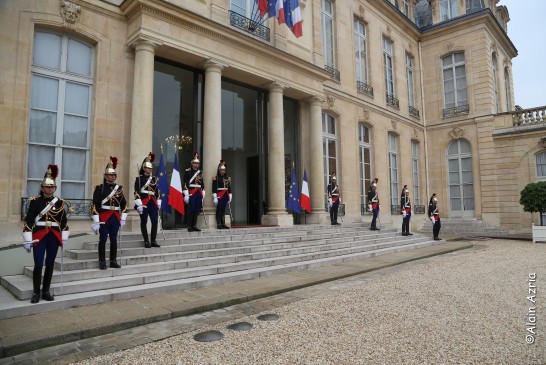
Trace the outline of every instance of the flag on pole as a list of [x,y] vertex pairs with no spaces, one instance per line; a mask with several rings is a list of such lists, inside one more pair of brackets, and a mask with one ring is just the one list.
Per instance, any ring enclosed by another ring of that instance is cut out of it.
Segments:
[[183,197],[181,181],[177,157],[177,155],[175,152],[175,158],[173,167],[173,171],[171,179],[171,184],[169,190],[169,196],[168,203],[176,210],[180,213],[184,215],[185,214]]
[[276,10],[276,0],[267,0],[267,4],[268,14],[270,18],[274,18],[277,15]]
[[167,179],[167,175],[162,152],[161,155],[158,170],[158,180],[159,198],[162,202],[160,209],[170,214],[173,213],[168,201],[169,199],[169,185]]
[[293,168],[292,170],[291,179],[291,183],[288,196],[287,203],[287,208],[291,210],[295,213],[297,214],[301,214],[300,204],[299,199],[298,186],[297,186],[295,170]]
[[291,30],[298,39],[302,34],[302,19],[299,4],[299,0],[284,0],[284,16],[286,24]]
[[285,23],[284,10],[284,4],[283,6],[284,0],[276,0],[276,11],[279,25]]
[[261,19],[268,11],[268,0],[256,0],[257,4],[258,4],[258,8],[260,16]]
[[309,190],[307,177],[305,168],[304,170],[304,174],[301,192],[300,200],[300,204],[301,208],[302,208],[309,213],[311,213],[311,206]]

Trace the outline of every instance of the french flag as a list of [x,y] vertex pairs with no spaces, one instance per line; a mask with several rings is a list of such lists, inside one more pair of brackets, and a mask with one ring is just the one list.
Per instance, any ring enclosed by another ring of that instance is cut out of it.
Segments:
[[284,8],[284,4],[283,6],[284,0],[276,0],[276,9],[277,17],[279,25],[285,23]]
[[263,17],[267,12],[268,14],[268,0],[257,0],[259,12],[260,14],[260,18],[264,18]]
[[302,19],[299,4],[299,0],[284,0],[284,16],[286,24],[291,30],[297,39],[302,36]]
[[177,158],[177,154],[175,154],[175,158],[174,162],[173,171],[171,179],[171,183],[169,189],[169,194],[168,201],[169,205],[175,209],[180,213],[184,215],[185,214],[184,203],[181,181],[178,163]]
[[301,192],[300,200],[300,204],[303,209],[309,213],[311,213],[311,207],[310,196],[307,177],[305,168],[304,170],[304,174]]

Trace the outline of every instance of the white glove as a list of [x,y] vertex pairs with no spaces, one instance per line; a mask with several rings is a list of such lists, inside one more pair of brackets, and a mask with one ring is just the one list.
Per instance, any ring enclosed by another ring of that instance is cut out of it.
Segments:
[[143,211],[144,207],[141,205],[139,206],[137,206],[137,210],[140,215]]
[[24,242],[23,246],[25,250],[29,253],[30,253],[32,248],[33,244],[32,242]]
[[62,240],[63,246],[68,240],[70,235],[70,231],[66,230],[64,231],[62,231]]
[[98,224],[100,222],[99,215],[93,215],[92,218],[94,223]]
[[98,233],[100,228],[100,224],[98,223],[94,223],[91,227],[94,233]]
[[125,219],[121,219],[120,222],[120,226],[122,227],[126,224],[126,220]]
[[370,205],[372,204],[368,205],[368,209],[371,213],[373,210],[372,209],[372,205]]
[[330,197],[328,200],[328,206],[331,207],[333,206],[332,200]]
[[435,220],[433,216],[431,216],[430,219],[433,225],[435,222]]
[[378,206],[378,211],[382,210],[381,209],[381,206],[379,204]]
[[127,219],[128,214],[126,213],[122,213],[121,216],[121,220],[125,220],[124,221]]
[[204,201],[205,198],[205,194],[206,196],[205,190],[202,190],[202,198]]
[[160,209],[162,204],[162,200],[160,199],[158,199],[157,202],[158,208]]
[[230,192],[229,197],[229,204],[232,200],[232,195]]
[[213,199],[214,203],[217,207],[218,204],[218,201],[217,194],[215,193],[211,194],[213,195]]
[[404,210],[402,214],[403,216],[404,219],[407,215],[406,211]]
[[338,200],[339,204],[342,204],[342,200],[340,197]]
[[187,204],[189,204],[189,195],[185,195],[184,198],[184,202]]

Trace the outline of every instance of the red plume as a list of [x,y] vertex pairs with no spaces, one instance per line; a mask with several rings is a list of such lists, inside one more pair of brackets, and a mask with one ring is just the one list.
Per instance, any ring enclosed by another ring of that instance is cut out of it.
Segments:
[[110,160],[112,161],[112,168],[115,169],[116,169],[118,162],[118,161],[117,157],[113,156],[110,156]]
[[220,161],[221,164],[225,162],[222,158]]
[[150,162],[153,163],[155,159],[155,154],[152,152],[149,153]]
[[199,153],[197,152],[198,151],[194,152],[194,157],[197,158],[199,157]]
[[48,170],[51,170],[51,177],[55,180],[58,175],[58,166],[53,164],[49,164],[51,165],[48,165]]
[[374,180],[376,184],[378,182],[378,178],[376,178]]

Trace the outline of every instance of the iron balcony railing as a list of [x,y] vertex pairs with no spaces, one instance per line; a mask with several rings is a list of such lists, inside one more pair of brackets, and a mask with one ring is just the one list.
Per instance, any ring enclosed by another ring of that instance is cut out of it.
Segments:
[[409,106],[409,112],[410,116],[414,117],[418,119],[420,118],[420,111],[417,109],[411,106]]
[[468,105],[463,105],[450,108],[447,108],[443,110],[443,117],[448,117],[457,115],[462,114],[468,114],[469,112],[469,105],[467,104]]
[[513,126],[523,126],[542,125],[546,124],[546,105],[541,107],[521,110],[511,111],[512,117]]
[[393,107],[397,109],[399,109],[399,101],[394,95],[394,94],[387,93],[386,96],[386,101],[387,105]]
[[[92,199],[64,199],[66,204],[68,205],[68,217],[81,217],[88,218],[92,216]],[[21,218],[23,221],[28,212],[29,202],[30,202],[29,197],[21,197]]]
[[[345,214],[345,204],[340,204],[338,208],[338,215],[340,216],[344,216]],[[325,205],[325,211],[328,212],[329,212],[329,207],[327,203]]]
[[327,65],[324,66],[325,70],[329,72],[331,76],[331,79],[336,80],[334,81],[340,82],[340,71],[331,66]]
[[356,83],[357,90],[358,92],[366,95],[373,98],[374,94],[373,89],[373,87],[364,82],[360,81],[357,80]]
[[254,20],[245,17],[233,11],[229,11],[230,19],[230,25],[237,28],[249,33],[268,42],[270,41],[270,29],[267,27],[262,25],[258,22]]
[[[423,205],[413,205],[412,209],[412,213],[415,214],[425,214],[425,206]],[[401,214],[402,210],[401,209],[401,205],[391,205],[391,215],[397,215]]]

